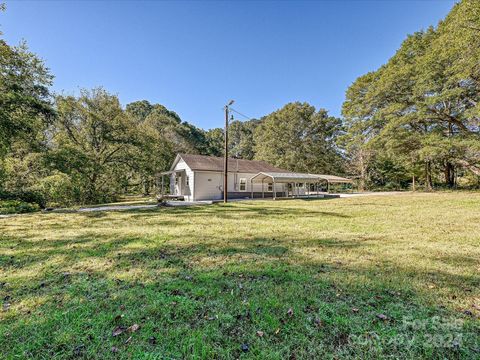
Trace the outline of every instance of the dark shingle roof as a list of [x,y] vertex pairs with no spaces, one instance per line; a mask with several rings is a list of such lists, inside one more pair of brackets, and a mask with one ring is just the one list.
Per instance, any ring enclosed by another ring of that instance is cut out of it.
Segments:
[[[260,161],[228,158],[228,168],[229,172],[243,172],[247,173],[270,172],[290,172],[287,170],[275,167],[264,161]],[[218,157],[200,155],[182,154],[178,154],[192,170],[203,171],[216,171],[220,172],[223,171],[224,165],[224,158]]]

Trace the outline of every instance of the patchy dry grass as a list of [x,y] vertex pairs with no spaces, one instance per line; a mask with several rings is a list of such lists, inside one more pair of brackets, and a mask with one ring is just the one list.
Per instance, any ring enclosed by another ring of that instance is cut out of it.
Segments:
[[139,211],[27,215],[0,220],[0,294],[3,307],[0,311],[0,357],[9,359],[124,358],[146,359],[211,358],[303,359],[320,358],[480,358],[480,193],[451,194],[423,194],[324,200],[259,201],[184,208],[163,208]]

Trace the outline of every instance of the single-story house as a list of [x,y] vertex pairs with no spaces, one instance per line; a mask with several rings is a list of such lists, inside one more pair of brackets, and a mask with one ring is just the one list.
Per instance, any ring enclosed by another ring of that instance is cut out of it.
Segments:
[[[268,197],[272,198],[285,197],[308,196],[321,193],[322,184],[339,183],[352,183],[350,179],[329,175],[323,175],[300,173],[295,173],[285,169],[278,168],[264,161],[260,161],[228,158],[228,198],[255,198]],[[223,199],[223,184],[224,158],[200,155],[178,154],[175,159],[169,171],[161,173],[162,177],[162,193],[166,193],[165,188],[164,176],[169,176],[169,194],[180,197],[187,201],[212,200],[218,200]]]

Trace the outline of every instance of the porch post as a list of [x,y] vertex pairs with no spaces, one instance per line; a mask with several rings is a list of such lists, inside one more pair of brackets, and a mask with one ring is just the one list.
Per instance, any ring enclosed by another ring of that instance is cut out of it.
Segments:
[[251,199],[255,198],[254,197],[253,188],[253,178],[250,179],[251,195]]
[[261,183],[262,189],[262,198],[264,198],[264,178],[262,178],[262,185]]
[[273,190],[272,188],[273,192],[273,200],[277,199],[276,198],[276,194],[275,183],[275,178],[273,178]]

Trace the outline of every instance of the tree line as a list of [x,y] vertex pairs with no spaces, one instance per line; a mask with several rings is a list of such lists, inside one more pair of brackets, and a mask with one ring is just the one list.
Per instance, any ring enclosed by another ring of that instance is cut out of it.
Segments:
[[358,177],[362,188],[374,186],[414,187],[417,181],[421,182],[424,188],[430,190],[435,186],[446,186],[451,188],[460,185],[479,185],[480,161],[480,2],[476,0],[464,0],[454,6],[451,12],[436,28],[432,27],[408,36],[394,56],[383,66],[358,78],[348,89],[342,111],[347,131],[342,140],[350,166],[350,171]]
[[[449,15],[437,26],[408,36],[394,56],[379,69],[359,77],[347,90],[341,118],[330,116],[326,109],[318,109],[307,103],[293,102],[261,118],[245,121],[233,120],[229,127],[229,155],[239,158],[265,160],[275,165],[292,171],[344,175],[354,178],[361,189],[394,189],[448,187],[479,187],[480,180],[480,2],[473,0],[463,0],[453,8]],[[143,100],[122,106],[117,96],[101,88],[82,90],[78,96],[51,93],[53,74],[38,56],[29,51],[25,43],[13,47],[0,38],[0,198],[40,198],[43,205],[66,205],[112,201],[124,194],[155,194],[159,172],[168,169],[176,153],[192,153],[223,156],[223,128],[204,130],[182,120],[178,114],[162,105]]]

